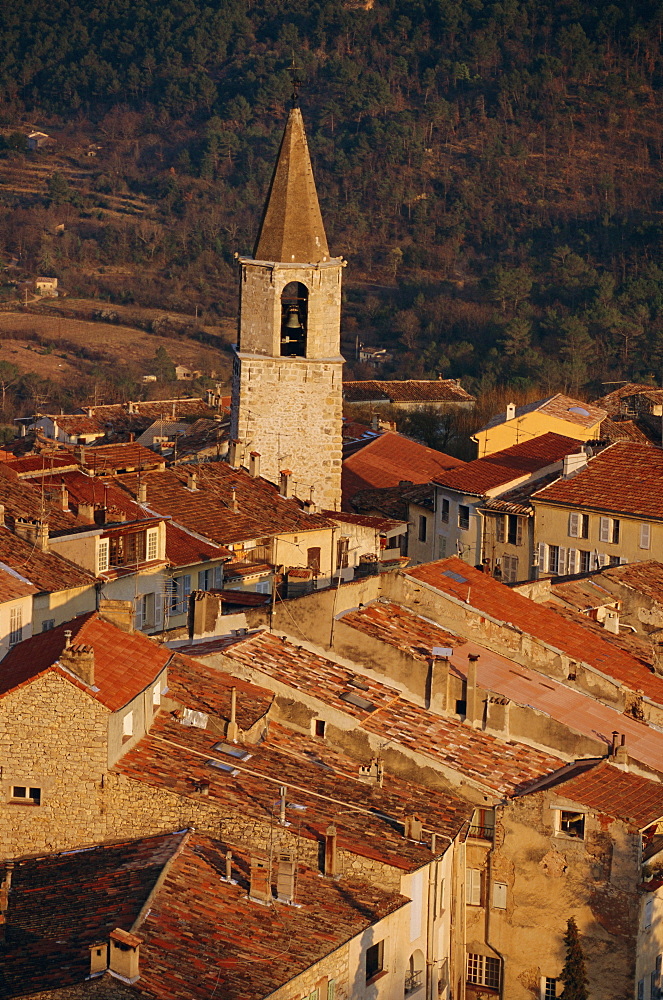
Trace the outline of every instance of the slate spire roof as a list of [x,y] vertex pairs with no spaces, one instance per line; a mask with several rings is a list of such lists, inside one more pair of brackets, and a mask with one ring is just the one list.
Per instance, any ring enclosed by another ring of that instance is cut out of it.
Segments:
[[254,252],[254,259],[286,263],[319,263],[329,258],[329,251],[317,195],[301,111],[295,107],[290,110],[273,175]]

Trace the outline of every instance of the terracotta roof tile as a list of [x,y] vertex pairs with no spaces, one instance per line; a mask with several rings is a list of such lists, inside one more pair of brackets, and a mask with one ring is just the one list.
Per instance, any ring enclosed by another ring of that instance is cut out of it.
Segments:
[[358,491],[371,488],[397,487],[402,481],[409,481],[409,485],[428,483],[434,478],[455,467],[465,465],[461,460],[419,444],[399,434],[389,431],[372,440],[360,450],[343,461],[342,474],[342,488],[344,501],[348,502]]
[[636,444],[631,442],[616,442],[588,461],[587,466],[569,479],[561,479],[533,496],[534,501],[599,510],[657,520],[663,520],[663,450],[647,445]]
[[481,509],[492,510],[504,513],[518,514],[528,516],[533,514],[533,506],[531,502],[531,495],[559,478],[559,469],[531,482],[527,483],[494,497],[490,497],[481,504]]
[[[7,998],[82,983],[90,971],[89,945],[108,938],[114,927],[131,928],[165,866],[182,844],[183,832],[111,844],[71,852],[16,860],[13,867],[0,981],[0,996]],[[0,863],[0,880],[7,869]]]
[[[179,465],[165,470],[145,472],[141,477],[141,482],[147,485],[147,509],[171,516],[184,527],[222,545],[287,532],[302,532],[331,527],[330,521],[320,515],[305,513],[295,499],[286,499],[280,496],[277,487],[261,478],[253,478],[244,469],[234,469],[224,462],[210,462],[196,467],[197,477],[197,488],[194,492],[186,486],[190,470]],[[118,477],[112,481],[120,486],[131,496],[137,496],[138,477],[132,474]],[[237,513],[232,509],[233,487],[238,507]]]
[[583,446],[575,439],[566,437],[553,433],[547,433],[467,463],[460,468],[434,477],[434,483],[456,491],[480,496],[492,489],[508,485],[510,482],[527,477],[556,463],[560,463],[566,455],[577,453]]
[[18,459],[4,460],[3,464],[13,471],[22,479],[45,473],[66,469],[72,471],[78,469],[78,462],[72,457],[68,455],[59,455],[42,453],[38,455],[29,455]]
[[407,517],[405,521],[353,513],[339,512],[329,510],[325,510],[321,512],[333,522],[341,524],[345,523],[374,529],[381,533],[407,528]]
[[401,402],[475,402],[475,397],[471,395],[454,379],[439,379],[435,380],[376,380],[343,382],[344,399],[348,402],[362,402],[374,400],[382,400],[396,403]]
[[166,556],[171,566],[176,567],[182,567],[212,560],[227,559],[232,558],[232,551],[222,546],[215,545],[200,538],[168,519],[166,523]]
[[[336,822],[338,848],[407,871],[415,870],[432,859],[430,832],[421,843],[406,839],[402,826],[406,816],[415,812],[422,820],[425,829],[453,838],[471,818],[473,806],[452,793],[428,788],[387,773],[382,787],[360,779],[358,762],[322,741],[291,730],[272,721],[267,733],[259,743],[235,744],[236,749],[250,755],[243,760],[214,749],[220,736],[212,731],[182,725],[169,715],[160,714],[148,734],[116,763],[114,770],[134,780],[195,798],[199,783],[209,784],[208,801],[219,808],[221,816],[241,815],[260,821],[270,820],[282,785],[288,786],[286,819],[296,826],[298,837],[319,842],[330,822]],[[232,765],[233,772],[224,772],[209,764],[210,760]]]
[[194,710],[205,712],[225,721],[230,720],[231,690],[236,689],[236,721],[241,730],[247,731],[268,712],[274,700],[273,692],[206,665],[175,650],[174,655],[168,666],[168,698]]
[[604,576],[607,580],[614,581],[645,596],[663,605],[663,563],[653,560],[650,560],[605,568],[597,579],[598,584]]
[[378,511],[386,517],[408,520],[410,503],[432,510],[434,509],[434,487],[430,482],[413,486],[398,486],[389,488],[360,490],[351,499],[350,506],[359,513],[366,514],[373,511]]
[[37,634],[13,647],[3,660],[0,675],[0,696],[33,679],[51,667],[60,669],[59,658],[66,645],[65,630],[72,630],[72,644],[90,646],[94,649],[95,685],[92,689],[78,682],[88,693],[112,712],[121,708],[152,683],[166,666],[173,652],[139,632],[127,633],[105,620],[96,612],[79,616],[49,631]]
[[19,574],[9,566],[3,565],[0,557],[0,604],[13,601],[21,598],[29,596],[38,592],[38,588],[26,578]]
[[0,528],[0,561],[31,581],[37,592],[52,593],[85,586],[92,587],[96,581],[93,576],[61,556],[51,552],[43,552],[36,546],[16,536],[6,528]]
[[[538,411],[550,416],[565,420],[583,427],[590,428],[607,416],[606,410],[585,402],[558,393],[550,397],[525,404],[516,408],[515,414],[516,418]],[[490,428],[507,422],[506,412],[503,412],[492,417],[479,431],[484,431]]]
[[407,576],[421,581],[477,610],[508,624],[567,654],[570,658],[587,664],[627,686],[632,691],[641,691],[658,704],[663,704],[663,677],[653,674],[634,657],[615,647],[606,639],[593,634],[584,624],[569,621],[551,608],[534,602],[457,558],[455,557],[406,569]]
[[339,616],[339,620],[346,625],[391,645],[418,659],[426,661],[430,659],[434,647],[457,647],[465,645],[466,640],[402,606],[386,600],[372,602],[360,609],[349,611]]
[[613,442],[624,440],[649,445],[653,444],[649,437],[643,432],[633,420],[614,420],[607,418],[601,422],[600,434],[601,438]]
[[84,447],[81,464],[93,471],[94,475],[102,475],[141,469],[165,467],[165,459],[158,455],[153,451],[136,442],[121,442],[104,445],[97,445]]
[[542,787],[555,787],[562,796],[613,818],[623,820],[635,826],[640,830],[657,820],[663,818],[663,785],[658,781],[648,779],[632,773],[625,772],[607,761],[593,762],[588,766],[582,763],[548,782],[544,782]]

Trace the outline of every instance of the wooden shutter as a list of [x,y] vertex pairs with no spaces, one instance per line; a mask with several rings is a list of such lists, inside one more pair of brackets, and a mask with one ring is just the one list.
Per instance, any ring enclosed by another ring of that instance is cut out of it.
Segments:
[[504,543],[505,539],[505,516],[499,514],[496,518],[496,541],[499,543]]
[[606,517],[600,517],[600,530],[599,537],[601,542],[607,543],[611,541],[611,519]]
[[521,546],[523,542],[523,527],[524,519],[518,515],[516,522],[516,545]]
[[567,549],[565,547],[559,546],[558,565],[558,569],[557,571],[559,576],[566,576]]
[[639,547],[643,549],[650,549],[650,532],[651,524],[642,522],[640,525],[640,534]]
[[570,537],[579,537],[579,527],[580,515],[576,512],[569,512],[569,520],[568,533]]
[[213,585],[214,589],[221,589],[223,584],[223,565],[215,566],[213,571],[214,581]]
[[546,543],[538,543],[538,568],[540,572],[545,572],[547,568],[547,547]]
[[469,905],[481,905],[481,869],[468,868],[466,871],[466,903]]
[[567,575],[573,575],[578,573],[579,555],[579,550],[575,549],[569,548],[567,554]]

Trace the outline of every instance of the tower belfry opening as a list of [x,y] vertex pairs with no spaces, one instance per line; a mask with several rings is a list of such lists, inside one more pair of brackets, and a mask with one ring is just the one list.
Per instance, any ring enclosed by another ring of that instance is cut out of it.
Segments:
[[281,296],[281,356],[293,356],[306,357],[308,310],[308,290],[303,283],[293,281],[286,285]]
[[301,111],[295,105],[289,111],[252,257],[241,257],[239,334],[233,369],[231,436],[239,443],[240,453],[260,452],[262,476],[278,485],[281,471],[290,469],[297,496],[308,500],[312,489],[321,508],[339,509],[342,450],[342,357],[340,353],[340,323],[342,258],[330,256],[315,183]]

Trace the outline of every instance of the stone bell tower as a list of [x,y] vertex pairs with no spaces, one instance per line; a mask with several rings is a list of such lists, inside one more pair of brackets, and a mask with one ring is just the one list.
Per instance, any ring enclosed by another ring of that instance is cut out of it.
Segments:
[[340,509],[342,394],[342,358],[340,354],[340,320],[342,259],[330,257],[315,185],[301,112],[295,105],[290,111],[267,198],[253,257],[239,258],[240,278],[239,334],[233,369],[231,436],[236,442],[237,461],[248,466],[250,453],[260,454],[260,475],[277,484],[283,471],[290,472],[291,493],[303,500],[311,499],[322,508]]

